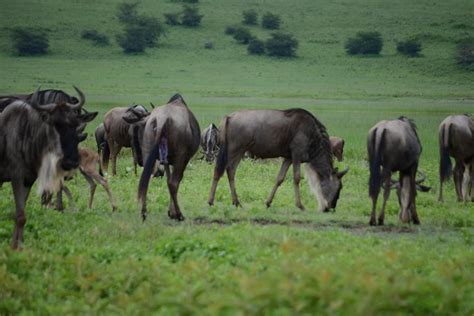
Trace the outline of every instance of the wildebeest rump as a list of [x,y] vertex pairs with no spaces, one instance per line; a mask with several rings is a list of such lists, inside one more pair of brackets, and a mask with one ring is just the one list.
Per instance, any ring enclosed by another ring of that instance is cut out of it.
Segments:
[[[474,122],[472,118],[466,115],[449,116],[443,120],[439,127],[440,169],[439,167],[440,181],[439,201],[443,201],[443,183],[450,178],[452,172],[454,181],[458,201],[467,201],[470,199],[474,202]],[[451,157],[455,159],[454,173],[452,170]]]
[[12,103],[0,114],[0,183],[11,182],[16,206],[16,222],[13,235],[12,247],[17,249],[23,239],[23,231],[26,220],[25,211],[25,205],[32,185],[38,179],[39,192],[50,194],[58,191],[63,180],[64,173],[78,167],[79,161],[78,145],[80,137],[78,129],[81,125],[90,121],[96,116],[98,112],[79,115],[78,112],[86,100],[79,90],[80,102],[73,105],[62,102],[39,106],[34,95],[29,105],[19,100]]
[[207,128],[202,131],[201,136],[201,147],[203,151],[205,158],[207,162],[213,162],[219,150],[219,130],[215,124],[211,123]]
[[[141,104],[128,107],[116,107],[110,110],[105,114],[103,122],[106,136],[106,142],[103,150],[102,161],[102,167],[106,172],[108,168],[109,155],[112,162],[112,174],[116,176],[116,159],[122,147],[131,148],[132,144],[130,124],[123,120],[124,115],[129,111],[133,110],[148,113],[148,111]],[[137,175],[137,160],[136,153],[132,148],[134,171]]]
[[179,220],[185,220],[179,207],[177,195],[180,183],[183,177],[184,171],[189,161],[199,148],[200,136],[200,129],[197,121],[193,114],[189,109],[181,95],[176,94],[163,106],[156,107],[146,119],[146,125],[137,125],[143,130],[142,134],[143,136],[141,146],[135,150],[142,151],[144,167],[139,183],[138,196],[141,207],[142,218],[145,220],[147,215],[147,206],[146,199],[149,182],[156,163],[160,163],[164,165],[170,197],[170,201],[168,214],[171,218]]
[[369,225],[376,225],[376,205],[381,186],[384,188],[384,198],[378,222],[379,226],[384,224],[384,214],[386,203],[390,195],[391,179],[391,173],[399,171],[399,184],[398,188],[400,208],[400,212],[399,216],[402,222],[405,223],[411,220],[416,224],[420,224],[416,208],[416,176],[420,154],[423,150],[414,123],[405,117],[400,117],[399,119],[387,121],[381,121],[371,128],[368,134],[367,143],[370,170],[369,187],[369,194],[372,200],[372,210]]
[[217,184],[226,169],[227,170],[233,205],[241,205],[235,189],[235,172],[240,161],[246,152],[258,158],[273,158],[280,157],[284,158],[276,183],[266,203],[269,207],[278,188],[284,180],[289,167],[293,163],[295,199],[297,208],[304,209],[300,197],[299,185],[300,181],[300,163],[307,163],[307,171],[311,187],[318,198],[320,211],[327,211],[336,207],[342,185],[341,178],[348,171],[340,172],[333,168],[333,159],[330,146],[329,137],[323,124],[316,119],[310,112],[302,109],[291,109],[287,110],[244,110],[233,113],[222,120],[220,128],[221,136],[221,146],[215,168],[208,204],[213,205]]

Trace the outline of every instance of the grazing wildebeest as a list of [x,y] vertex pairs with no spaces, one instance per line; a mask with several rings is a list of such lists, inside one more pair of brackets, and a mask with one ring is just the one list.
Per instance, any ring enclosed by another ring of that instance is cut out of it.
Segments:
[[[199,148],[200,138],[200,130],[199,125],[195,117],[188,107],[181,95],[176,94],[163,106],[155,107],[148,117],[142,117],[141,120],[146,120],[145,125],[136,125],[142,130],[139,134],[143,135],[141,139],[141,145],[136,148],[137,153],[140,152],[144,163],[144,168],[140,180],[138,190],[138,198],[141,205],[141,213],[144,221],[147,215],[146,197],[150,178],[155,168],[155,163],[160,163],[164,165],[170,197],[170,201],[168,213],[169,217],[180,221],[184,219],[179,207],[177,195],[179,187],[181,181],[186,167],[189,161]],[[138,142],[134,145],[140,145]],[[173,167],[171,172],[170,166]]]
[[219,130],[215,124],[211,123],[207,128],[202,131],[201,136],[201,147],[203,151],[205,158],[207,162],[213,162],[219,150]]
[[128,148],[132,147],[134,170],[135,174],[137,174],[137,159],[135,151],[133,150],[131,137],[130,124],[126,122],[123,118],[127,113],[133,111],[137,112],[148,113],[145,107],[141,105],[135,105],[128,107],[117,107],[110,110],[104,115],[104,127],[106,135],[106,142],[103,150],[102,161],[102,167],[106,172],[108,168],[109,155],[112,162],[112,174],[116,176],[116,159],[122,147]]
[[[98,154],[89,149],[83,148],[79,148],[80,161],[79,166],[79,170],[89,184],[90,190],[90,194],[88,204],[88,208],[92,208],[93,201],[96,188],[97,187],[96,182],[100,184],[105,189],[112,207],[112,211],[116,210],[116,205],[106,179],[97,171],[97,167],[100,166],[100,159]],[[60,190],[57,195],[56,209],[60,211],[64,210],[62,199],[62,191],[66,194],[74,210],[75,208],[71,192],[63,182]],[[66,180],[72,179],[73,174],[68,174],[65,179]],[[44,200],[51,200],[48,198]]]
[[320,210],[325,212],[336,207],[342,185],[341,179],[347,171],[339,172],[333,168],[333,161],[328,134],[324,125],[320,122],[309,112],[303,109],[291,109],[287,110],[244,110],[233,113],[222,120],[220,128],[221,134],[221,146],[217,160],[208,203],[213,206],[217,184],[226,169],[227,173],[233,202],[237,207],[240,203],[235,188],[234,178],[238,164],[247,151],[252,155],[261,159],[283,157],[284,159],[274,187],[266,203],[267,207],[270,206],[278,188],[284,180],[288,169],[293,163],[295,199],[297,208],[304,209],[300,197],[299,185],[300,181],[300,163],[307,163],[307,172],[311,188],[317,196]]
[[39,106],[35,95],[31,98],[30,105],[20,100],[11,103],[0,115],[0,184],[4,182],[11,182],[16,206],[16,222],[13,235],[12,247],[17,248],[22,243],[24,226],[26,221],[25,206],[32,185],[38,179],[38,188],[40,193],[51,194],[57,192],[60,188],[65,173],[79,166],[78,144],[82,137],[78,129],[84,124],[92,120],[98,113],[78,114],[85,101],[84,95],[78,90],[80,100],[77,104],[55,103]]
[[398,119],[389,121],[385,120],[378,123],[369,130],[367,142],[369,163],[370,167],[369,194],[372,200],[372,211],[369,225],[376,225],[376,206],[378,195],[383,185],[384,191],[383,202],[380,215],[378,219],[378,224],[383,226],[385,206],[390,194],[391,180],[391,176],[393,172],[399,172],[399,180],[397,190],[399,196],[400,212],[399,216],[402,222],[405,223],[412,220],[414,224],[420,224],[416,208],[416,195],[417,183],[416,176],[418,165],[420,155],[422,151],[422,146],[418,137],[415,124],[404,116]]
[[440,166],[439,170],[440,176],[440,182],[439,201],[443,201],[443,183],[450,178],[452,171],[451,157],[455,158],[455,165],[453,175],[456,193],[459,201],[467,201],[470,199],[474,202],[474,122],[472,118],[466,115],[449,116],[443,120],[439,127]]
[[337,158],[338,162],[343,161],[343,157],[344,145],[345,143],[343,139],[339,137],[331,136],[329,138],[330,140],[331,148],[333,155]]

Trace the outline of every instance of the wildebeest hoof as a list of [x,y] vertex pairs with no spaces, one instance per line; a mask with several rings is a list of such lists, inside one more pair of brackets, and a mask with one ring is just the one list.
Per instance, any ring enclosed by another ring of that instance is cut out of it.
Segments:
[[114,206],[113,205],[112,212],[114,212],[118,209],[116,208],[118,207]]
[[384,224],[384,220],[380,219],[378,221],[378,225],[383,226]]
[[242,206],[240,202],[237,200],[238,201],[233,201],[233,203],[232,204],[236,207],[241,207]]
[[372,226],[376,226],[376,220],[372,218],[371,218],[369,222],[369,225]]
[[300,209],[301,211],[305,211],[305,207],[301,204],[297,205],[299,204],[296,204],[296,207]]
[[209,206],[213,206],[214,204],[214,202],[212,201],[208,201]]
[[268,202],[268,200],[265,204],[268,209],[271,205],[271,202]]
[[168,211],[168,216],[172,219],[179,221],[184,221],[185,219],[185,218],[181,213],[175,214],[177,213],[173,213],[170,211]]

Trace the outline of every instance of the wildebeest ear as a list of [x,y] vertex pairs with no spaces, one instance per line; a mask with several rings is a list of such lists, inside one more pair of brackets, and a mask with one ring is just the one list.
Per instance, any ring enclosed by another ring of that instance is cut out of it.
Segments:
[[87,137],[88,134],[87,133],[83,133],[78,135],[79,142],[80,142],[84,141]]
[[342,171],[340,172],[336,170],[337,177],[340,179],[349,171],[349,167],[347,167]]
[[79,119],[83,122],[87,122],[86,123],[91,121],[97,116],[98,112],[90,112],[83,114],[79,115]]

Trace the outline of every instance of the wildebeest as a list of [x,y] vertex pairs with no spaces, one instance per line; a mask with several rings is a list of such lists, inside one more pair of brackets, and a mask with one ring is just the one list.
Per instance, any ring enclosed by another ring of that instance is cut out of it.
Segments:
[[100,156],[105,146],[106,142],[106,138],[105,129],[103,123],[100,123],[95,130],[95,137],[97,148],[97,152],[99,155]]
[[112,174],[116,176],[116,159],[122,147],[128,148],[132,147],[133,161],[135,174],[137,174],[137,162],[136,152],[133,150],[131,137],[130,124],[126,122],[123,118],[128,112],[132,111],[144,113],[149,113],[143,105],[134,105],[127,107],[116,107],[110,110],[105,114],[103,122],[106,136],[106,142],[103,150],[102,161],[103,170],[107,171],[108,167],[109,155],[112,162]]
[[160,163],[164,165],[170,197],[170,201],[168,214],[171,218],[182,221],[184,218],[179,207],[177,195],[180,183],[183,177],[184,171],[189,161],[199,148],[200,138],[200,130],[199,125],[195,117],[180,94],[176,94],[165,105],[154,108],[150,115],[146,118],[137,118],[134,122],[142,120],[146,120],[145,125],[137,125],[142,131],[138,133],[144,136],[141,139],[141,143],[133,143],[138,146],[136,149],[137,153],[140,152],[143,158],[144,168],[140,180],[138,190],[138,197],[141,208],[141,213],[144,221],[147,215],[146,197],[150,178],[155,168],[155,163]]
[[78,144],[81,139],[79,129],[81,125],[90,121],[95,117],[97,113],[78,114],[85,101],[84,95],[78,90],[80,101],[75,104],[63,103],[55,103],[39,106],[35,94],[31,99],[30,104],[18,100],[9,105],[0,115],[0,183],[11,182],[16,206],[16,222],[13,235],[12,247],[17,249],[23,239],[23,231],[26,220],[25,209],[26,202],[33,183],[38,179],[38,188],[40,192],[50,194],[58,191],[65,173],[79,166]]
[[213,162],[219,150],[219,130],[215,124],[211,123],[207,128],[202,131],[201,136],[201,147],[203,151],[205,158],[207,162]]
[[[116,210],[116,205],[107,181],[97,170],[100,165],[100,159],[98,154],[91,150],[86,148],[79,148],[80,161],[79,166],[79,170],[89,184],[90,190],[90,194],[88,204],[88,208],[92,208],[95,191],[97,186],[96,182],[100,184],[105,189],[112,207],[112,211]],[[60,190],[57,195],[56,209],[60,211],[64,209],[62,201],[62,191],[66,194],[72,207],[75,208],[71,192],[65,184],[63,183]],[[68,180],[72,178],[74,174],[67,174],[64,180]],[[44,200],[50,200],[51,194],[50,196]]]
[[344,140],[342,138],[333,136],[330,136],[329,139],[330,139],[331,149],[333,154],[337,159],[339,161],[343,161],[344,144],[345,144]]
[[44,90],[40,90],[30,94],[15,94],[3,96],[0,96],[0,112],[2,112],[7,106],[15,101],[19,100],[24,101],[27,103],[31,103],[34,94],[36,93],[36,102],[40,105],[55,103],[64,103],[75,104],[79,102],[77,98],[68,94],[61,90],[51,89]]
[[[466,115],[449,116],[443,120],[439,127],[440,169],[439,167],[440,181],[439,201],[443,201],[443,183],[450,178],[452,172],[453,174],[454,182],[458,201],[468,201],[469,199],[474,200],[474,122],[472,118]],[[454,173],[452,170],[451,157],[455,159]]]
[[283,181],[291,164],[293,164],[294,185],[296,205],[299,209],[304,209],[300,197],[299,185],[300,181],[300,163],[307,163],[307,172],[310,185],[318,199],[320,212],[335,208],[342,186],[341,179],[347,171],[339,172],[333,168],[333,159],[328,135],[325,126],[309,112],[303,109],[290,109],[288,110],[243,110],[224,117],[219,128],[221,132],[221,146],[214,171],[214,175],[209,198],[209,204],[213,206],[215,193],[218,182],[226,169],[232,196],[232,203],[237,206],[241,205],[236,192],[234,181],[236,170],[239,163],[246,151],[257,158],[284,158],[276,183],[266,202],[267,207],[270,206],[277,190]]
[[399,216],[402,222],[405,223],[412,220],[414,224],[420,224],[416,208],[416,191],[417,185],[416,176],[418,165],[420,155],[422,151],[422,146],[418,137],[415,124],[410,120],[405,117],[400,117],[399,119],[387,121],[388,120],[381,121],[371,128],[368,134],[367,143],[370,170],[369,189],[369,194],[372,200],[372,211],[369,225],[376,225],[376,205],[381,186],[384,188],[384,198],[378,222],[379,226],[384,224],[384,214],[386,203],[390,195],[391,179],[392,172],[399,172],[399,182],[397,190],[399,196],[400,212]]

